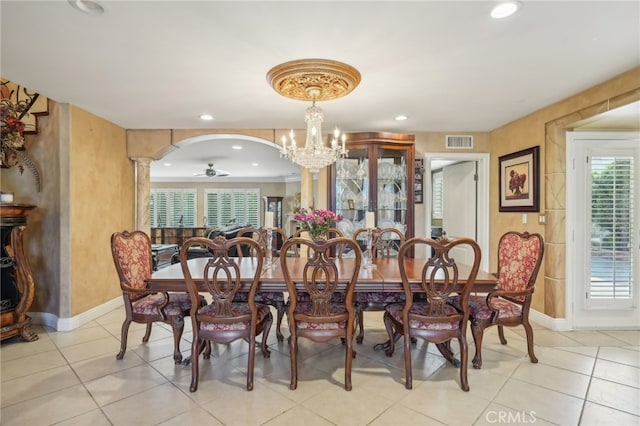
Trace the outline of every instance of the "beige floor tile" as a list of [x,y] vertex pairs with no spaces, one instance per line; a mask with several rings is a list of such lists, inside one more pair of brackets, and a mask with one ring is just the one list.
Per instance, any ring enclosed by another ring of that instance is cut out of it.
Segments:
[[69,366],[62,366],[49,369],[36,373],[3,382],[1,388],[1,393],[0,402],[3,407],[18,402],[24,401],[35,398],[48,393],[71,387],[80,383],[77,377]]
[[527,412],[536,412],[536,417],[554,423],[564,425],[572,425],[577,424],[584,400],[535,385],[514,379],[510,379],[494,399],[494,402],[518,411]]
[[102,338],[111,337],[110,333],[102,327],[94,322],[91,323],[75,330],[53,333],[49,334],[49,336],[54,343],[60,348],[76,345],[97,340]]
[[85,382],[142,364],[145,362],[141,358],[134,353],[129,353],[121,360],[117,360],[115,354],[109,353],[97,357],[75,362],[71,366],[81,380]]
[[603,331],[604,334],[611,336],[623,342],[628,345],[640,346],[640,330],[611,330],[607,331]]
[[150,366],[145,364],[105,376],[99,378],[91,381],[85,382],[85,386],[97,403],[102,407],[130,396],[153,388],[167,382],[166,378],[160,374]]
[[27,376],[31,374],[44,371],[52,368],[69,365],[59,351],[55,350],[50,350],[37,354],[32,354],[5,362],[0,365],[0,376],[3,382],[17,378]]
[[637,351],[631,349],[615,347],[601,347],[598,354],[598,358],[620,363],[636,367],[640,367],[640,356]]
[[371,422],[369,425],[374,426],[398,426],[396,425],[411,426],[438,425],[443,425],[445,424],[434,419],[424,415],[419,412],[406,407],[404,406],[396,405],[391,407]]
[[118,353],[120,346],[120,342],[112,336],[108,336],[99,339],[61,348],[60,351],[68,361],[69,363],[73,363],[84,360],[107,354],[111,354],[114,356]]
[[337,392],[344,391],[344,378],[336,379],[324,371],[318,370],[314,368],[306,368],[303,372],[299,372],[298,379],[298,387],[294,390],[290,390],[290,373],[288,368],[286,372],[271,375],[265,378],[257,378],[256,388],[262,389],[262,386],[270,391],[276,392],[293,401],[299,404],[322,392],[326,391],[329,386]]
[[159,423],[158,426],[175,426],[198,425],[224,425],[210,413],[202,408],[194,408],[178,415],[166,421]]
[[[599,348],[596,346],[572,346],[568,347],[556,347],[555,349],[587,356],[595,358],[597,355]],[[546,349],[548,348],[543,348]]]
[[534,333],[534,344],[537,346],[550,347],[567,346],[565,347],[574,346],[584,346],[579,342],[571,338],[571,337],[561,333],[549,330],[535,330]]
[[640,368],[613,362],[602,359],[598,359],[593,372],[593,376],[599,378],[637,388],[640,388]]
[[232,391],[225,395],[223,399],[216,399],[201,406],[211,413],[225,425],[257,425],[262,423],[277,416],[281,413],[292,408],[296,405],[294,401],[274,392],[265,392],[247,391],[246,388],[241,389],[237,387]]
[[173,418],[180,414],[192,409],[196,408],[196,404],[179,389],[169,383],[166,383],[103,407],[103,411],[113,425],[134,425],[138,426],[147,425],[154,425]]
[[543,364],[522,363],[514,373],[512,377],[516,379],[583,399],[586,395],[590,380],[590,376]]
[[467,425],[472,424],[490,403],[490,399],[468,392],[462,391],[458,381],[449,380],[450,377],[442,376],[444,380],[428,381],[412,390],[407,396],[399,401],[399,405],[419,412],[442,423],[452,425]]
[[47,394],[33,399],[8,406],[2,408],[2,423],[9,425],[27,425],[32,426],[47,425],[51,425],[64,420],[70,419],[82,414],[87,413],[97,408],[96,404],[82,385],[77,385],[71,387]]
[[585,404],[580,422],[581,426],[609,425],[624,426],[637,426],[640,422],[640,417],[608,407],[587,401]]
[[595,357],[583,355],[569,350],[545,347],[540,347],[536,355],[540,364],[548,365],[572,371],[583,374],[590,375],[593,369],[596,359]]
[[110,426],[111,424],[107,418],[100,409],[96,409],[84,414],[79,415],[75,417],[65,420],[56,424],[56,426],[85,426],[89,425],[94,426]]
[[587,400],[595,403],[609,407],[632,414],[636,416],[640,416],[640,389],[596,378],[593,378],[587,396]]
[[57,349],[55,344],[48,335],[44,334],[39,337],[38,340],[30,342],[23,341],[20,337],[16,337],[2,341],[0,348],[0,361],[3,363],[33,355],[39,354]]
[[296,406],[263,424],[267,426],[329,426],[334,424],[313,412],[301,406]]
[[325,418],[331,422],[340,425],[361,425],[368,424],[391,406],[393,402],[388,400],[377,393],[375,389],[356,388],[355,385],[352,391],[337,388],[333,390],[326,390],[312,397],[301,404],[306,408]]
[[572,331],[568,332],[560,333],[572,339],[577,341],[585,346],[616,346],[621,344],[622,342],[618,339],[607,334],[599,331]]

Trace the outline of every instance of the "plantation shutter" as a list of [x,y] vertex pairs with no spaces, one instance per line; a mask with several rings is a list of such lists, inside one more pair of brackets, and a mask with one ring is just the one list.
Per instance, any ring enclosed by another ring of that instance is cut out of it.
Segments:
[[249,224],[258,228],[259,224],[260,205],[259,201],[260,197],[260,189],[205,189],[205,199],[206,211],[209,223],[213,227],[222,227],[233,223],[240,224]]
[[636,202],[634,198],[634,156],[590,156],[591,180],[591,278],[587,299],[632,300],[634,253],[633,247],[637,244],[634,240],[636,234],[634,230],[634,206]]
[[152,189],[150,193],[150,223],[152,227],[175,227],[179,226],[190,227],[194,227],[196,222],[196,189]]
[[439,171],[432,174],[432,219],[443,219],[443,171]]

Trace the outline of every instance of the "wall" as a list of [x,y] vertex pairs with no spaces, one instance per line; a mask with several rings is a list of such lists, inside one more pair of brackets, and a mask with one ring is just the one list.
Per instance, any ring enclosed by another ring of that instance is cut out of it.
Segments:
[[[491,237],[490,263],[494,269],[497,264],[495,255],[500,235],[509,230],[515,230],[541,233],[545,238],[545,258],[538,277],[532,308],[554,318],[566,318],[565,214],[566,198],[565,190],[566,172],[566,163],[565,131],[575,122],[635,101],[640,100],[640,67],[628,71],[608,81],[493,130],[490,135],[491,145],[491,181],[490,185]],[[547,225],[540,225],[537,221],[537,214],[528,214],[528,224],[522,225],[522,213],[499,213],[498,208],[498,157],[513,152],[533,146],[541,146],[540,177],[540,211],[546,215]]]
[[134,171],[133,162],[127,158],[126,134],[125,130],[108,121],[72,106],[70,125],[70,181],[71,265],[71,316],[77,315],[87,310],[119,296],[121,293],[110,250],[110,237],[113,232],[126,229],[132,229],[134,221]]

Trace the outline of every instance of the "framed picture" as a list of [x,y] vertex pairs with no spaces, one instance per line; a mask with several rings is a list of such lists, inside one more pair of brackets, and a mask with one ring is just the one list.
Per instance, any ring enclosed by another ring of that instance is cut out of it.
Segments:
[[355,204],[353,199],[349,199],[348,202],[348,207],[350,210],[354,210],[355,208]]
[[422,182],[416,182],[414,185],[414,190],[417,191],[422,191]]
[[539,212],[539,146],[529,148],[499,157],[499,212]]
[[414,193],[414,203],[419,204],[423,203],[423,194],[421,193]]

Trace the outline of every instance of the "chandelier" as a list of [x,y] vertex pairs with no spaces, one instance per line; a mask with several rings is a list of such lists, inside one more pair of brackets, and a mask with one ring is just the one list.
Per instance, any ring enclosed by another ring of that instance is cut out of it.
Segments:
[[322,109],[316,105],[316,101],[330,100],[344,96],[352,91],[360,83],[360,74],[355,68],[343,63],[321,59],[306,59],[287,62],[274,67],[267,73],[267,79],[276,92],[286,97],[298,100],[312,101],[312,105],[306,109],[305,120],[307,127],[304,146],[298,146],[292,129],[288,138],[283,135],[281,156],[290,160],[308,169],[312,172],[316,172],[339,159],[346,156],[346,135],[335,129],[330,144],[325,144],[323,140],[322,127],[324,116]]

